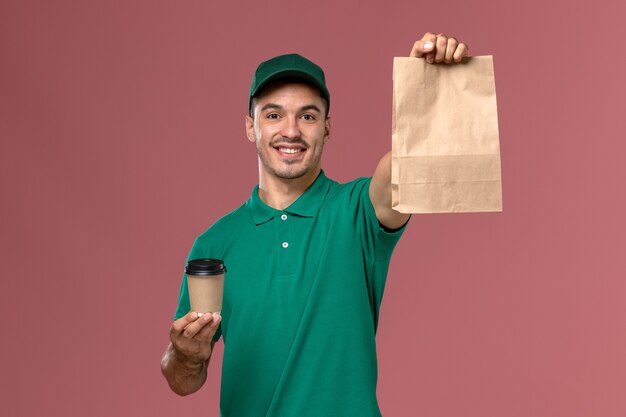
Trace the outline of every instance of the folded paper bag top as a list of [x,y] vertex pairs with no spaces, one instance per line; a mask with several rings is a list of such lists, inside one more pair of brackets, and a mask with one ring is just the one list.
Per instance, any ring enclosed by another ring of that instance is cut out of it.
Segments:
[[467,57],[460,65],[446,65],[428,64],[424,58],[394,58],[393,85],[392,156],[392,207],[400,212],[408,213],[491,212],[502,211],[502,192],[499,141],[493,61],[491,56]]

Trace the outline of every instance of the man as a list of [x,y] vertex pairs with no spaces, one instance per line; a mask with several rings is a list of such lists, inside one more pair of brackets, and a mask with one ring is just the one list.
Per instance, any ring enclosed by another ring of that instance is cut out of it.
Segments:
[[[204,384],[212,349],[216,340],[224,338],[220,409],[223,416],[334,416],[380,416],[376,395],[377,368],[375,339],[379,310],[391,254],[410,216],[391,209],[391,154],[383,156],[372,178],[361,178],[346,184],[339,184],[327,178],[321,168],[322,151],[330,136],[329,106],[330,97],[321,68],[299,55],[284,55],[262,63],[256,71],[250,94],[250,115],[246,117],[247,138],[256,145],[259,163],[259,183],[246,203],[217,222],[196,240],[188,259],[221,258],[227,267],[222,313],[200,315],[190,311],[186,283],[183,279],[176,318],[170,329],[170,343],[161,362],[162,370],[172,390],[181,395],[193,393]],[[467,53],[467,46],[448,36],[428,33],[412,48],[411,57],[423,57],[430,63],[459,63]]]

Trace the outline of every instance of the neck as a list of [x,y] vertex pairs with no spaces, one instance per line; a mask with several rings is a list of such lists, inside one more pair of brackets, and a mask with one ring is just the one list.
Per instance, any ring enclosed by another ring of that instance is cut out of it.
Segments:
[[299,178],[293,179],[283,179],[269,174],[261,169],[259,172],[259,198],[267,205],[278,210],[282,210],[288,207],[304,193],[316,179],[322,169],[318,167]]

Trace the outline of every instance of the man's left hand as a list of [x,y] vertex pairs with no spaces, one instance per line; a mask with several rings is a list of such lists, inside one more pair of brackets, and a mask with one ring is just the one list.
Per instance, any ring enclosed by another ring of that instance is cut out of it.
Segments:
[[411,57],[424,57],[428,63],[440,63],[453,64],[460,63],[464,57],[468,55],[468,48],[466,44],[458,41],[456,38],[448,36],[442,33],[436,35],[428,31],[423,37],[414,44],[410,54]]

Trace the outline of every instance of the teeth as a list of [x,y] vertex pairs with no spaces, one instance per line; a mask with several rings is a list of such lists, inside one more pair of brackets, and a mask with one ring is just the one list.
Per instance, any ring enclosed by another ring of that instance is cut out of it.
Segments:
[[283,148],[279,148],[279,151],[284,153],[293,154],[297,153],[301,151],[300,149]]

